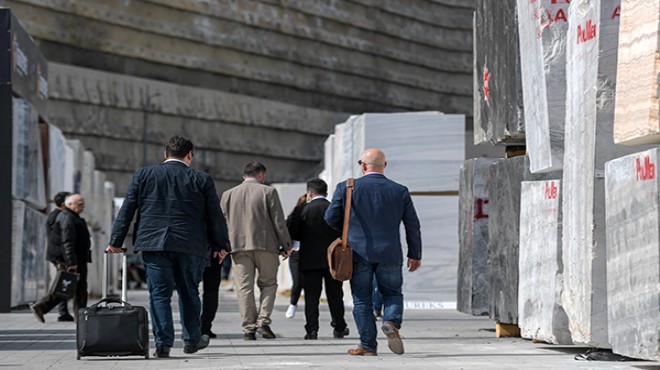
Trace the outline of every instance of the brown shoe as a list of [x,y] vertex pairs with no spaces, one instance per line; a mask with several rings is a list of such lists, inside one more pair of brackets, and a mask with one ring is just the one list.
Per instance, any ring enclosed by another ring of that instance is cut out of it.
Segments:
[[33,313],[36,319],[42,323],[45,323],[44,314],[43,310],[41,309],[39,305],[35,303],[29,306]]
[[388,342],[388,348],[394,353],[400,355],[404,354],[404,347],[397,328],[390,322],[386,322],[382,327],[383,333],[387,336]]
[[377,352],[376,350],[372,351],[365,350],[362,346],[359,346],[355,349],[348,349],[347,353],[352,356],[377,356]]

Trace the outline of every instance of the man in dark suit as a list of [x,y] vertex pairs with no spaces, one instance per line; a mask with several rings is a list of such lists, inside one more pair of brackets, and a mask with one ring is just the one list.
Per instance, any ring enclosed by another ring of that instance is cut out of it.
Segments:
[[[352,198],[348,237],[348,244],[353,247],[353,275],[350,279],[354,306],[353,313],[360,336],[360,346],[347,352],[351,355],[377,355],[376,326],[372,306],[373,281],[375,276],[384,304],[382,332],[387,336],[389,349],[396,354],[404,354],[404,349],[398,330],[401,326],[403,313],[402,276],[403,257],[400,239],[400,225],[402,221],[405,228],[408,251],[407,267],[411,273],[421,267],[421,239],[420,224],[409,192],[406,187],[386,178],[383,173],[387,165],[384,153],[377,149],[367,149],[358,161],[364,176],[355,180]],[[346,189],[347,185],[345,181],[337,185],[331,204],[325,214],[325,219],[335,230],[341,230],[343,224]]]
[[349,333],[344,317],[344,310],[342,282],[333,279],[330,273],[327,260],[327,247],[341,235],[324,221],[324,214],[330,203],[326,200],[327,192],[327,185],[322,179],[314,179],[307,182],[307,203],[297,206],[287,220],[287,226],[292,239],[300,241],[299,262],[298,267],[302,277],[305,300],[306,334],[304,339],[317,339],[319,327],[319,303],[323,281],[324,283],[332,320],[333,338],[342,338]]
[[136,170],[126,193],[124,201],[114,224],[110,241],[106,251],[110,253],[123,253],[121,247],[136,210],[137,214],[134,248],[135,252],[141,252],[147,272],[147,279],[150,296],[150,310],[156,346],[155,358],[168,357],[175,335],[170,301],[175,285],[178,293],[185,353],[194,353],[208,346],[210,337],[201,333],[200,314],[201,308],[198,287],[208,260],[208,247],[217,261],[222,261],[230,249],[225,218],[222,214],[213,178],[207,174],[189,167],[193,158],[193,145],[189,139],[173,136],[166,145],[164,163]]

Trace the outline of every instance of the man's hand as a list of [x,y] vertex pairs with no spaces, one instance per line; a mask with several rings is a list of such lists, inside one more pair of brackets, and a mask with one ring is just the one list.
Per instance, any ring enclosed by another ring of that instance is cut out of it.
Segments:
[[409,272],[413,272],[420,268],[421,266],[421,260],[417,260],[408,258],[407,263],[407,267]]
[[293,252],[294,251],[293,248],[290,248],[287,250],[282,247],[280,247],[279,251],[280,251],[279,255],[285,258],[283,259],[286,259],[291,256],[291,255]]
[[219,260],[219,264],[221,264],[225,258],[228,254],[228,253],[225,249],[221,249],[220,251],[213,252],[213,258],[218,258]]
[[123,253],[124,251],[124,249],[120,247],[115,247],[108,245],[105,251],[107,253]]

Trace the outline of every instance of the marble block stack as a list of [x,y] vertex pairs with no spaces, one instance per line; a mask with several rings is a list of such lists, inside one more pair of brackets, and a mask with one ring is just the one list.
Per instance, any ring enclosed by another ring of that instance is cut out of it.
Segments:
[[488,176],[489,212],[488,223],[489,245],[488,267],[490,274],[490,294],[489,315],[491,319],[503,324],[518,324],[519,249],[520,211],[521,181],[556,179],[560,176],[558,173],[532,174],[529,169],[529,160],[527,155],[501,160],[490,166]]
[[474,144],[486,143],[497,144],[507,143],[524,144],[525,136],[523,113],[520,62],[520,52],[518,40],[518,29],[516,11],[516,0],[477,0],[475,5],[474,36]]
[[606,164],[607,248],[607,262],[608,322],[609,338],[613,352],[627,356],[656,361],[660,360],[660,339],[658,329],[660,325],[660,244],[660,185],[658,179],[658,148],[626,156],[610,161]]
[[[325,159],[325,176],[330,179],[329,190],[331,196],[335,189],[335,184],[352,177],[358,178],[362,175],[357,161],[366,148],[379,148],[385,152],[388,164],[384,174],[390,179],[407,186],[412,196],[422,227],[424,270],[412,274],[404,273],[406,302],[406,308],[455,308],[456,298],[458,246],[457,240],[459,172],[464,159],[464,129],[465,119],[463,115],[444,114],[439,112],[410,112],[412,113],[366,114],[349,117],[346,122],[336,125],[333,138],[326,142],[326,156],[333,155],[331,160]],[[402,232],[402,241],[405,250],[405,233]],[[333,142],[331,151],[327,146]]]
[[660,70],[659,58],[660,48],[660,2],[649,0],[623,0],[621,4],[617,74],[615,115],[614,122],[614,142],[618,144],[633,145],[660,143],[660,103],[658,97]]
[[561,180],[548,180],[546,181],[523,181],[521,187],[520,234],[519,251],[519,290],[518,303],[519,325],[522,337],[554,344],[572,344],[571,337],[568,327],[568,319],[561,303],[561,293],[563,289],[563,269],[561,243]]
[[567,84],[565,150],[564,164],[563,187],[563,234],[564,290],[562,298],[569,321],[569,328],[574,342],[599,347],[609,347],[607,313],[607,293],[605,205],[604,172],[605,162],[634,152],[632,148],[614,144],[613,138],[614,103],[619,22],[619,1],[594,1],[580,0],[571,2],[569,10],[569,25],[566,74]]
[[472,315],[488,315],[489,309],[489,294],[490,288],[488,266],[488,215],[489,199],[485,177],[488,167],[500,159],[492,158],[480,158],[465,160],[460,173],[459,210],[459,249],[457,300],[457,310]]
[[517,0],[520,49],[525,51],[520,54],[526,143],[530,161],[530,169],[533,173],[557,171],[562,169],[564,149],[564,132],[566,77],[565,73],[566,55],[568,1],[544,0],[535,1]]

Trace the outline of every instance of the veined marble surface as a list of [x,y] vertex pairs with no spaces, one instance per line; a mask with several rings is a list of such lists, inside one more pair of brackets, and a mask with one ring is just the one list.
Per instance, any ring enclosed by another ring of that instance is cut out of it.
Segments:
[[526,142],[530,161],[530,169],[532,173],[557,171],[562,169],[564,149],[564,133],[566,78],[565,72],[568,19],[568,2],[552,0],[531,1],[527,0],[517,0],[520,49],[526,51],[520,54]]
[[13,134],[12,149],[12,195],[15,199],[19,199],[29,203],[37,209],[43,209],[47,207],[46,190],[43,161],[41,137],[38,121],[38,114],[29,102],[18,98],[12,98],[12,130]]
[[45,259],[46,251],[46,215],[33,209],[26,203],[19,200],[12,200],[13,211],[12,226],[12,258],[11,306],[33,302],[41,298],[46,292],[48,288],[47,283],[48,263]]
[[622,157],[606,163],[606,185],[607,273],[607,293],[608,333],[613,352],[627,356],[656,361],[660,359],[660,339],[658,331],[660,324],[660,236],[660,189],[658,165],[658,148]]
[[547,180],[545,181],[523,181],[521,188],[519,264],[518,323],[522,337],[557,344],[572,344],[571,336],[568,327],[568,319],[561,303],[561,295],[563,288],[563,266],[561,252],[561,180]]
[[72,173],[67,173],[67,145],[61,130],[55,126],[48,124],[49,140],[48,186],[49,192],[48,194],[51,199],[56,193],[63,191],[72,191],[72,187],[68,187],[67,180],[67,176],[72,177]]

